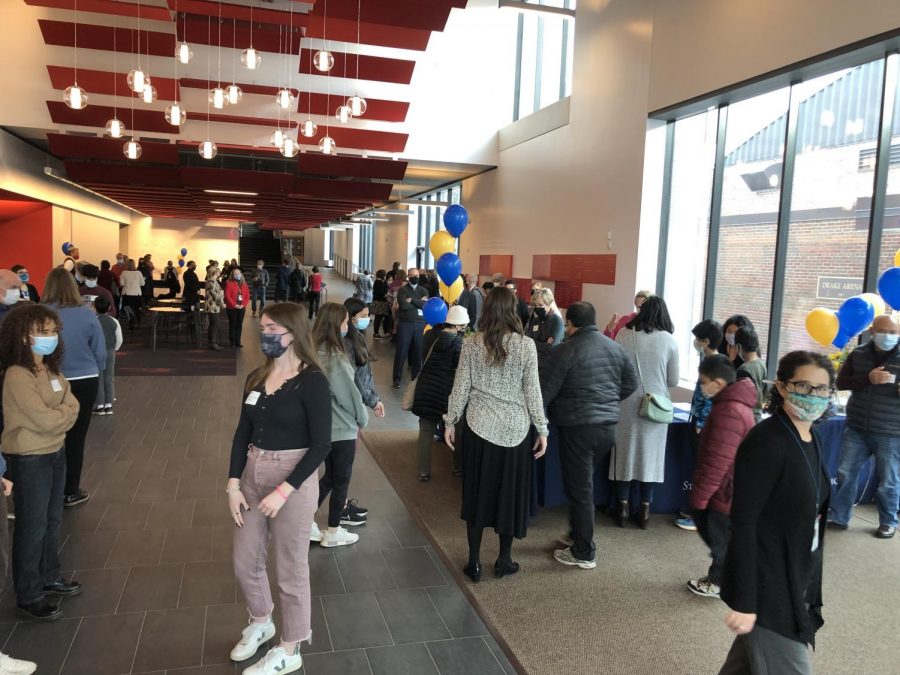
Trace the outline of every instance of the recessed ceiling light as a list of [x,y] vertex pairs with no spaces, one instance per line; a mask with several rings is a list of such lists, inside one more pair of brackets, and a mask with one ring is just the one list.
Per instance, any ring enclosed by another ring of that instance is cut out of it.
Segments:
[[214,209],[215,212],[226,213],[252,214],[252,211],[248,210],[226,209]]
[[204,193],[215,194],[235,195],[244,196],[258,196],[258,192],[236,191],[229,190],[211,189],[204,189]]
[[256,205],[255,203],[243,202],[225,201],[221,201],[211,200],[210,203],[215,205],[238,206],[251,207]]

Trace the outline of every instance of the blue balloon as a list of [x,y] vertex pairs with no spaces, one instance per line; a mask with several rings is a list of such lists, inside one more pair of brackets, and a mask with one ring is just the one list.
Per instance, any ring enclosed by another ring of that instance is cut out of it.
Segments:
[[455,253],[449,252],[442,255],[437,262],[436,266],[436,270],[443,283],[450,287],[457,279],[462,271],[462,262]]
[[186,248],[182,248],[180,252],[182,254],[180,255],[186,256],[188,252]]
[[184,267],[185,263],[186,262],[182,259],[179,259],[178,262],[178,266],[180,267]]
[[878,289],[879,293],[885,301],[892,309],[896,310],[900,309],[900,267],[894,267],[888,269],[881,274],[878,283]]
[[463,233],[467,226],[469,219],[467,211],[464,207],[458,204],[453,204],[446,209],[443,215],[443,222],[446,230],[454,237],[459,237]]
[[843,349],[847,344],[851,338],[850,336],[846,334],[839,330],[839,331],[833,342],[833,346],[839,349]]
[[440,297],[434,297],[426,301],[423,310],[423,314],[426,321],[429,325],[434,326],[445,323],[448,311],[448,306]]
[[68,255],[69,248],[72,246],[71,242],[67,242],[63,243],[61,248],[64,255]]
[[875,317],[875,308],[869,300],[860,296],[854,296],[844,301],[837,313],[840,325],[839,332],[851,337],[858,335],[870,325]]

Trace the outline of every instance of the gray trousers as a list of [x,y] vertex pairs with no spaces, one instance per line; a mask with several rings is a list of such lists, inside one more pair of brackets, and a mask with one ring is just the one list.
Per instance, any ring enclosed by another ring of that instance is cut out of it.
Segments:
[[813,675],[808,645],[784,637],[757,625],[749,634],[737,636],[718,675]]
[[100,374],[98,380],[98,391],[95,406],[111,407],[114,400],[114,380],[115,358],[115,351],[108,351],[104,370]]

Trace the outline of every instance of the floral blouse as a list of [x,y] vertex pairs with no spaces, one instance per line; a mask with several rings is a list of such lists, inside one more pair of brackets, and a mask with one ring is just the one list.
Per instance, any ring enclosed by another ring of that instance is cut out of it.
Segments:
[[513,448],[523,442],[532,423],[540,435],[547,435],[548,431],[538,374],[537,354],[534,342],[521,335],[510,333],[504,338],[507,357],[504,364],[488,364],[486,348],[481,333],[466,339],[463,345],[445,420],[446,424],[455,425],[464,414],[469,427],[480,437],[496,445]]

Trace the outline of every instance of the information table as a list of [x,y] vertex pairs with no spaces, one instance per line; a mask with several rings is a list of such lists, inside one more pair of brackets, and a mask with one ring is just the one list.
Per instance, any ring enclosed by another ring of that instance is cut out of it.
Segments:
[[[686,508],[695,464],[695,453],[690,436],[695,432],[682,411],[669,427],[666,445],[664,483],[657,484],[652,511],[658,513],[676,513]],[[544,457],[537,462],[537,498],[540,506],[551,507],[567,503],[564,492],[559,457],[558,434],[556,428],[551,425],[547,451]],[[835,416],[818,424],[825,464],[831,477],[833,491],[836,487],[836,478],[840,460],[841,441],[845,420],[844,416]],[[613,506],[615,501],[613,485],[607,480],[611,453],[600,462],[594,481],[594,500],[596,505]],[[857,501],[868,502],[873,500],[877,483],[874,479],[873,459],[869,459],[860,472]],[[636,506],[639,501],[638,488],[632,487],[632,505]]]

